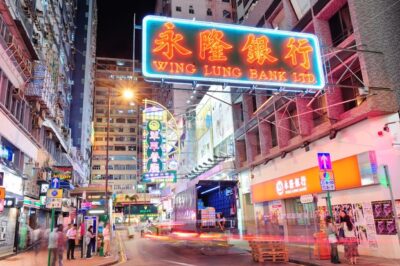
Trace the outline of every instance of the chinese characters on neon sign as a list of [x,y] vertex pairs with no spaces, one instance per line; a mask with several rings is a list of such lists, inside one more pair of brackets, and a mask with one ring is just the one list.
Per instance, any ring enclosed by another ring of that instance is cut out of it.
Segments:
[[311,34],[279,31],[275,30],[194,21],[151,16],[146,16],[143,22],[143,72],[146,77],[152,79],[164,79],[179,82],[191,82],[196,81],[207,84],[216,83],[224,83],[236,85],[253,85],[281,87],[321,89],[325,85],[319,46],[317,38]]
[[147,182],[176,182],[176,171],[170,171],[168,164],[168,157],[165,150],[165,137],[166,133],[165,124],[166,124],[165,117],[165,111],[154,107],[143,111],[143,120],[144,124],[143,137],[143,170],[142,181]]

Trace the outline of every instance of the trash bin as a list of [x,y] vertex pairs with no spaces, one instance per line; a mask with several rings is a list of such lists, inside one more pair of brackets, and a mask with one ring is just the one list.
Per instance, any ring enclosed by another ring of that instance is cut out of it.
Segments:
[[314,254],[315,258],[322,260],[325,260],[330,259],[330,245],[327,237],[325,233],[325,232],[320,231],[322,232],[318,232],[313,235],[315,240],[314,249]]

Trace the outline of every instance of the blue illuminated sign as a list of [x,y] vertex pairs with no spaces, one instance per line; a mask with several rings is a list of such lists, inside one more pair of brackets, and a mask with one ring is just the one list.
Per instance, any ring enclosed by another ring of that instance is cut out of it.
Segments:
[[322,89],[325,84],[319,44],[317,37],[311,34],[250,27],[188,20],[154,16],[146,16],[143,21],[142,70],[144,76],[151,81],[159,81],[179,83],[224,84],[239,86],[249,86],[256,85],[261,89],[275,90],[279,87],[315,89]]

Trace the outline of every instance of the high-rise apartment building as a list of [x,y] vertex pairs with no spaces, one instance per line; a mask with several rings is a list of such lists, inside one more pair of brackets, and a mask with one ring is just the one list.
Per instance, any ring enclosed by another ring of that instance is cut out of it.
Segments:
[[96,38],[97,24],[97,7],[96,0],[91,0],[87,1],[77,1],[77,7],[76,24],[80,26],[75,30],[74,41],[75,46],[74,51],[74,60],[76,67],[73,74],[73,82],[71,94],[72,97],[71,104],[70,116],[76,118],[74,121],[70,121],[72,144],[77,150],[77,156],[80,157],[81,165],[84,171],[85,177],[79,181],[83,184],[88,183],[90,174],[91,140],[92,128],[93,96],[94,89],[95,69]]
[[[127,193],[132,193],[136,188],[138,177],[138,148],[139,144],[142,140],[140,135],[138,134],[140,126],[140,103],[135,95],[137,92],[134,85],[134,79],[132,69],[132,60],[108,58],[98,58],[96,60],[96,76],[94,98],[94,113],[93,117],[94,129],[94,141],[92,150],[91,179],[91,184],[105,184],[105,176],[107,141],[106,137],[107,133],[107,125],[109,92],[111,92],[111,104],[109,126],[109,143],[108,147],[109,153],[109,163],[108,167],[109,183],[112,187],[114,193],[120,194]],[[122,94],[125,89],[133,90],[134,98],[129,100],[125,99]]]
[[[26,236],[18,237],[18,243],[14,242],[15,236],[39,225],[49,226],[49,211],[39,199],[40,193],[39,184],[45,183],[61,169],[73,172],[73,179],[68,179],[68,175],[63,175],[67,180],[63,181],[66,196],[70,187],[70,183],[75,183],[84,176],[72,148],[69,128],[72,75],[75,66],[72,54],[74,45],[76,2],[71,0],[61,1],[19,1],[0,0],[0,118],[2,125],[0,129],[0,148],[1,152],[0,173],[6,196],[13,203],[0,213],[0,224],[7,235],[0,247],[0,255],[14,251],[15,247],[24,249],[29,244]],[[19,222],[19,232],[14,231]],[[58,212],[61,217],[68,215]],[[67,212],[72,213],[67,206]]]

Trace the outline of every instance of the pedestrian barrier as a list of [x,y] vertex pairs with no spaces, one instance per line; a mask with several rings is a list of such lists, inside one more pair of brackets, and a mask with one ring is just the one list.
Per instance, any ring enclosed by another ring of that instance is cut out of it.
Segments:
[[256,262],[263,262],[267,261],[274,262],[288,262],[289,260],[288,253],[288,249],[283,241],[249,241],[249,245],[251,248],[253,260]]
[[315,258],[322,260],[325,260],[330,259],[330,246],[329,242],[325,233],[321,231],[322,232],[318,232],[313,235],[315,240],[314,249],[314,254]]

